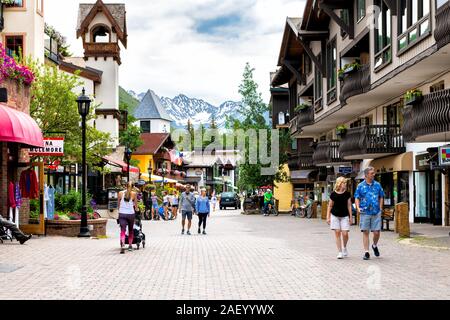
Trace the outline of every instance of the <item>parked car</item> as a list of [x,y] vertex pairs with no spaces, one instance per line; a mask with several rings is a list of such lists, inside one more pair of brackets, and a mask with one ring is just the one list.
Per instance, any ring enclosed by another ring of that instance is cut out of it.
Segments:
[[227,208],[241,209],[241,202],[240,198],[238,194],[233,192],[226,192],[221,194],[220,199],[220,210],[223,210]]

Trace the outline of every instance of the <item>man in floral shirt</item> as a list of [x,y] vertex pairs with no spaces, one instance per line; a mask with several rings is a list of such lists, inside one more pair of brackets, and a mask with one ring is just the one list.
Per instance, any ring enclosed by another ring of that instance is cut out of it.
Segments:
[[370,240],[369,237],[371,231],[373,234],[373,242],[372,249],[376,257],[381,256],[378,247],[378,243],[380,238],[382,226],[382,216],[385,194],[380,184],[375,180],[375,170],[372,166],[365,170],[365,180],[358,187],[355,194],[357,212],[360,214],[360,226],[363,233],[363,238],[365,253],[363,260],[370,260],[369,245]]

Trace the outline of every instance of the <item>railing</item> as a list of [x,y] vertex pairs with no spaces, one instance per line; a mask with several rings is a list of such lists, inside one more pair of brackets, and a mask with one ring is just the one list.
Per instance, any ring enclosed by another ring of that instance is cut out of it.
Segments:
[[314,153],[313,157],[313,161],[315,165],[323,165],[337,163],[345,161],[341,157],[339,152],[340,142],[341,141],[336,140],[325,142],[319,142]]
[[362,159],[371,158],[371,154],[391,154],[402,153],[406,151],[401,129],[399,125],[392,126],[386,125],[372,125],[349,129],[344,138],[341,142],[339,150],[341,156],[345,159],[350,157]]
[[313,160],[313,154],[311,153],[300,153],[302,154],[298,154],[292,155],[288,161],[288,165],[291,170],[306,170],[315,168]]
[[101,56],[107,56],[120,57],[120,48],[118,44],[119,43],[85,43],[84,45],[85,51],[85,55],[88,56],[94,56],[92,57]]
[[344,75],[343,83],[341,89],[341,93],[340,98],[341,104],[346,104],[348,98],[357,95],[370,91],[371,80],[370,73],[371,72],[370,68],[370,64],[366,64],[361,67],[357,70],[351,73]]
[[437,9],[436,18],[436,26],[434,35],[437,45],[438,49],[439,49],[450,43],[450,1],[446,1],[448,2]]
[[292,155],[294,156],[290,156],[288,161],[288,165],[290,169],[294,169],[295,170],[299,168],[299,159],[298,155]]
[[302,131],[302,129],[306,126],[314,124],[314,107],[310,107],[306,109],[298,112],[296,116],[290,121],[290,131],[291,135],[294,135]]
[[425,95],[423,100],[420,104],[406,107],[403,112],[404,120],[403,132],[405,141],[411,142],[422,136],[441,133],[450,132],[450,88]]

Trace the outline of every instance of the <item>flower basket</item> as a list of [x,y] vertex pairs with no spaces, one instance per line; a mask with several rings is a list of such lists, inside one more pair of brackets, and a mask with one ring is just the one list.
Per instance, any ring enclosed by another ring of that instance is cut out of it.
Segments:
[[415,105],[420,104],[423,100],[423,95],[422,91],[415,89],[407,92],[404,97],[405,105]]
[[340,138],[345,136],[347,132],[347,128],[344,126],[338,126],[336,129],[336,133],[337,137],[339,137]]
[[311,106],[306,104],[302,104],[298,105],[295,109],[295,113],[296,112],[298,113],[307,111]]
[[338,70],[338,77],[340,81],[343,81],[345,79],[345,75],[347,75],[355,72],[361,68],[361,65],[357,62],[355,62],[351,64],[346,64],[343,68]]

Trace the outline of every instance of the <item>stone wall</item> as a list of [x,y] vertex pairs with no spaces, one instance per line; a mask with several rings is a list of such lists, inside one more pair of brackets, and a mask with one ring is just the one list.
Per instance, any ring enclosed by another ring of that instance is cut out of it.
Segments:
[[[49,236],[75,237],[77,237],[80,232],[81,221],[47,221],[46,226],[46,235]],[[107,219],[99,219],[97,220],[88,220],[88,225],[93,227],[90,233],[92,237],[106,237],[106,231]]]

